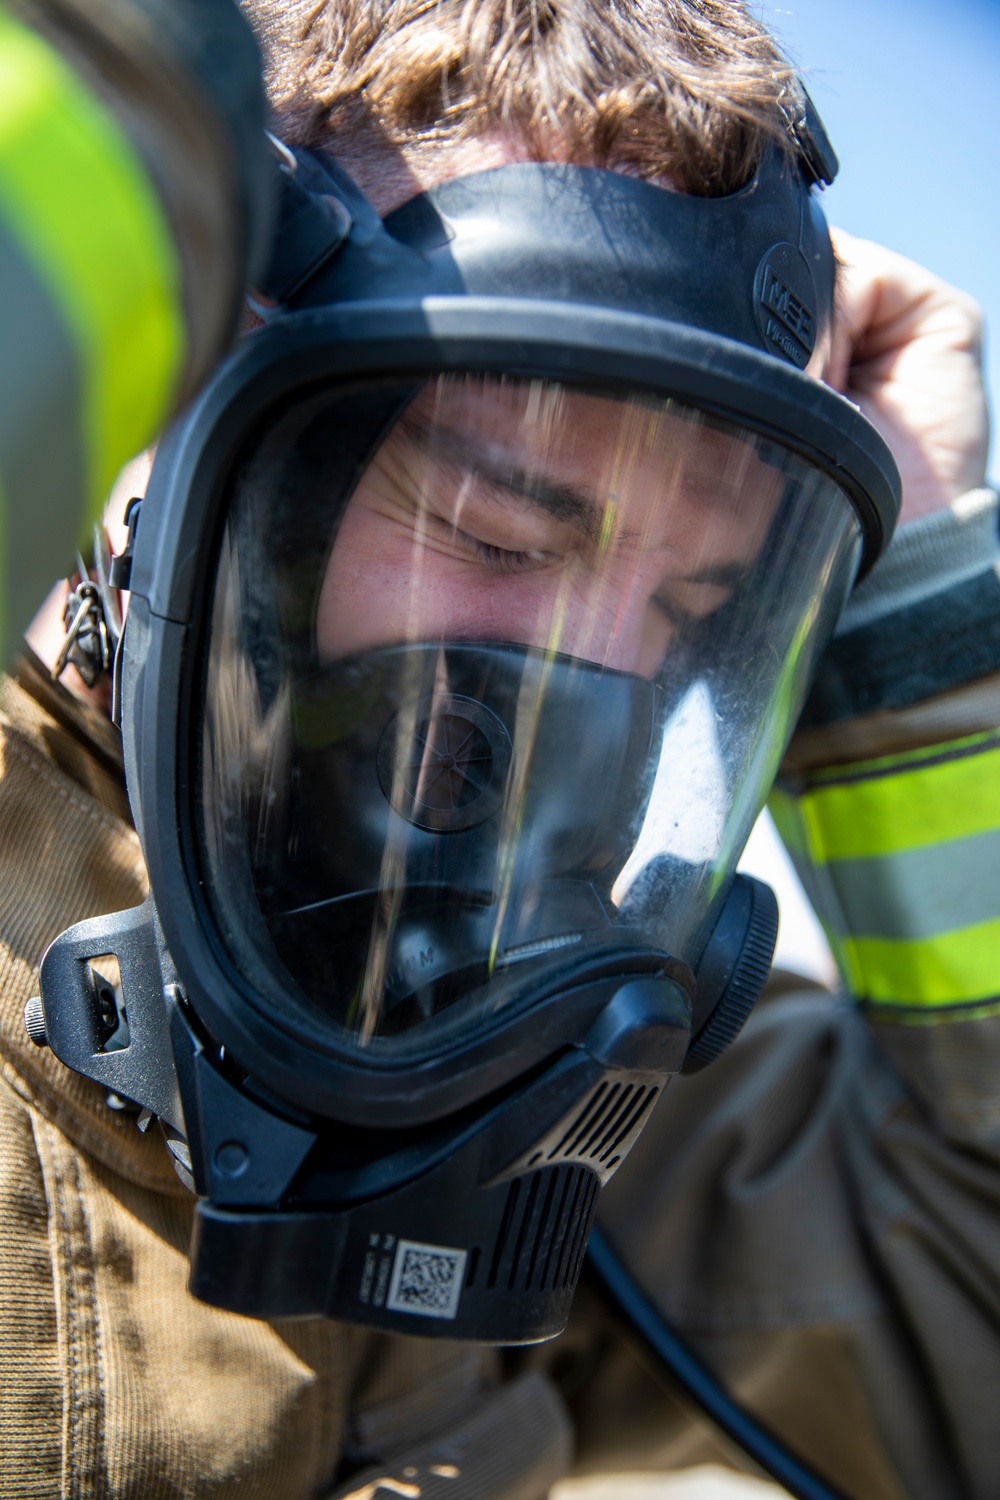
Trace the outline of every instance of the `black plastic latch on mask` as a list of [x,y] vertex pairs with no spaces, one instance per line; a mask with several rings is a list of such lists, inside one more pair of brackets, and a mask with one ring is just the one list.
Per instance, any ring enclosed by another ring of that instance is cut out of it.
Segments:
[[665,1076],[677,1072],[684,1058],[690,1034],[690,999],[679,984],[669,978],[641,977],[624,984],[601,1013],[588,1033],[584,1045],[589,1055],[606,1067],[618,1070],[654,1072]]
[[839,161],[817,110],[808,92],[802,89],[803,105],[801,115],[791,123],[791,131],[801,152],[805,165],[815,184],[828,186],[832,185],[839,171]]
[[697,989],[692,1042],[681,1071],[688,1074],[699,1071],[718,1057],[739,1034],[762,990],[771,967],[778,927],[778,905],[773,891],[766,884],[744,875],[738,875],[697,970]]
[[353,221],[347,208],[336,196],[310,191],[287,166],[277,167],[278,185],[278,201],[275,234],[270,262],[253,293],[262,300],[279,304],[289,301],[339,251],[350,235]]

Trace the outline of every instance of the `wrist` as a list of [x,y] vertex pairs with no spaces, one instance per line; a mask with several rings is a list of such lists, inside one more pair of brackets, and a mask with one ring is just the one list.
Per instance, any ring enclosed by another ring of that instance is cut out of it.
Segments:
[[933,597],[946,590],[973,579],[1000,560],[1000,533],[998,527],[998,496],[993,490],[983,487],[966,492],[946,508],[899,527],[884,555],[853,592],[835,632],[838,638]]

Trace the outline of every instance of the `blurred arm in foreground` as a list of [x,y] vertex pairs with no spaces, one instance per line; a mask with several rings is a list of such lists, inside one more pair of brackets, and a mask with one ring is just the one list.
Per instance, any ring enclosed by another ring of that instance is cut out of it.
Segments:
[[229,344],[249,272],[267,246],[269,167],[263,133],[265,108],[257,46],[236,5],[226,0],[16,0],[0,7],[0,551],[0,642],[5,657],[55,575],[70,569],[74,550],[99,514],[115,474],[193,393]]

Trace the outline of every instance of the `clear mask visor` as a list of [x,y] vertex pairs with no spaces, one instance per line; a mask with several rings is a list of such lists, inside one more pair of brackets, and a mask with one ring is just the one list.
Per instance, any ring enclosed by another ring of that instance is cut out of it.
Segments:
[[664,953],[695,964],[803,701],[814,661],[846,599],[861,552],[856,513],[834,481],[774,441],[669,398],[595,394],[549,380],[433,375],[418,383],[324,388],[271,416],[237,465],[218,556],[196,747],[200,854],[212,918],[255,1003],[326,1045],[399,1060],[437,1052],[523,1007],[557,973],[623,950]]

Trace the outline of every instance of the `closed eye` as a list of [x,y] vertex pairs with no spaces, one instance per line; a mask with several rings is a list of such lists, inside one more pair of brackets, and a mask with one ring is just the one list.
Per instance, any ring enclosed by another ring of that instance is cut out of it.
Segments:
[[481,541],[459,530],[456,534],[469,544],[474,550],[478,558],[490,572],[499,575],[509,575],[521,573],[538,567],[546,561],[546,554],[536,550],[512,550]]
[[[682,578],[671,580],[670,588],[652,597],[653,606],[673,625],[696,624],[729,603],[738,588],[748,577],[751,568],[740,564],[724,564],[709,567]],[[677,598],[678,593],[686,596],[696,607],[682,605]]]

